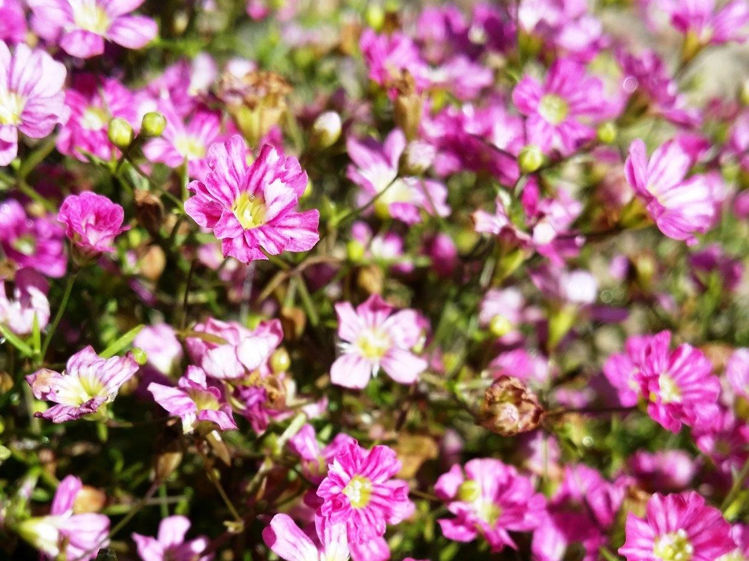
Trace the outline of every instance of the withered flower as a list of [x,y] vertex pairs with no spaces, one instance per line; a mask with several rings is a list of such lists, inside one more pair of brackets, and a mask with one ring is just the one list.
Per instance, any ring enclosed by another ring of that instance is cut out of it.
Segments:
[[489,430],[504,436],[511,436],[530,431],[538,427],[543,412],[543,408],[535,394],[528,389],[520,379],[509,376],[499,376],[486,391],[478,416],[479,423]]

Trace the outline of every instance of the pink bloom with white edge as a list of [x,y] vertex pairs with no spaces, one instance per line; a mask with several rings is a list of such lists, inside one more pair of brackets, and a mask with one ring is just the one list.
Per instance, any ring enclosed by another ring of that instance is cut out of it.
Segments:
[[180,417],[182,421],[183,433],[192,433],[197,423],[201,423],[218,426],[220,430],[229,430],[238,428],[233,418],[231,408],[224,400],[221,390],[217,387],[207,385],[205,373],[202,369],[189,365],[186,374],[179,379],[177,387],[168,386],[156,383],[149,384],[147,389],[153,396],[155,401],[172,415]]
[[731,551],[735,546],[730,534],[730,527],[718,509],[706,504],[704,498],[693,490],[679,494],[664,495],[654,494],[648,502],[645,518],[640,518],[631,513],[627,514],[626,527],[626,541],[619,551],[628,561],[715,561],[718,557]]
[[57,404],[36,415],[57,423],[73,420],[96,412],[101,406],[114,400],[120,387],[136,373],[139,367],[131,356],[105,358],[99,357],[91,346],[87,346],[68,360],[65,370],[61,373],[47,369],[41,369],[26,377],[36,399],[51,401]]
[[694,34],[702,45],[715,44],[720,44],[732,41],[744,42],[748,35],[745,26],[749,21],[749,5],[743,0],[733,0],[716,9],[716,0],[682,0],[672,4],[668,7],[671,13],[671,23],[678,30],[685,34],[689,33]]
[[605,118],[606,104],[603,94],[603,84],[599,79],[588,76],[583,65],[570,59],[557,59],[549,70],[544,85],[531,76],[525,76],[517,85],[513,91],[512,98],[519,111],[527,117],[526,123],[527,143],[536,146],[546,153],[554,149],[559,150],[564,156],[572,153],[583,143],[593,138],[595,134],[594,129],[583,121],[593,122]]
[[174,515],[162,519],[159,525],[158,534],[156,538],[135,533],[132,536],[142,561],[209,561],[213,558],[213,554],[201,555],[209,545],[209,539],[203,535],[191,540],[185,540],[185,536],[191,525],[189,518],[178,515]]
[[258,156],[251,164],[246,163],[249,153],[245,142],[240,135],[234,135],[228,142],[214,144],[209,148],[207,157],[210,170],[203,181],[192,181],[188,187],[194,195],[185,202],[185,211],[202,227],[210,229],[221,242],[224,255],[234,257],[244,263],[267,259],[266,254],[277,255],[285,251],[301,252],[310,250],[319,240],[318,226],[319,214],[318,210],[297,211],[298,201],[307,186],[307,176],[295,158],[282,155],[274,148],[267,144],[262,147]]
[[108,126],[111,119],[116,117],[124,119],[134,128],[138,128],[139,122],[135,97],[131,91],[115,79],[98,77],[91,74],[82,74],[74,78],[72,87],[65,91],[65,104],[69,111],[69,117],[60,129],[56,145],[61,154],[71,155],[84,162],[88,161],[88,154],[107,161],[120,152],[112,144],[108,137]]
[[154,162],[161,162],[172,168],[180,167],[187,160],[189,176],[198,179],[205,179],[209,169],[205,158],[208,146],[214,143],[218,138],[220,130],[220,114],[206,109],[198,109],[187,119],[180,116],[171,105],[164,103],[159,106],[159,110],[166,118],[167,124],[162,135],[147,142],[143,148],[143,152],[148,159]]
[[85,255],[94,256],[104,252],[115,252],[113,242],[116,236],[130,228],[127,226],[123,227],[124,209],[118,204],[113,202],[105,196],[88,191],[76,195],[70,195],[63,201],[58,214],[58,221],[66,226],[66,235],[77,248]]
[[647,210],[663,234],[674,239],[686,241],[689,246],[697,243],[693,233],[705,233],[712,225],[716,216],[716,201],[722,185],[722,180],[717,173],[700,174],[684,179],[692,163],[691,158],[678,142],[671,140],[657,148],[648,161],[645,143],[637,138],[630,146],[629,155],[625,163],[625,174],[628,182],[647,206]]
[[48,41],[58,44],[64,51],[73,56],[81,58],[87,58],[104,54],[105,39],[128,49],[140,49],[156,37],[158,30],[157,24],[149,17],[129,14],[142,4],[144,0],[26,0],[33,13],[31,23],[35,32]]
[[348,542],[351,547],[369,542],[384,535],[387,524],[397,524],[413,512],[414,506],[408,497],[408,485],[406,481],[392,478],[401,470],[401,463],[397,458],[395,451],[385,445],[376,445],[370,451],[363,448],[352,438],[348,437],[341,440],[328,466],[328,473],[317,489],[317,496],[323,500],[318,512],[329,524],[341,524],[345,525]]
[[423,335],[423,327],[425,322],[416,311],[408,309],[393,313],[394,308],[385,303],[379,295],[372,295],[355,309],[349,302],[337,303],[335,307],[339,322],[338,335],[341,340],[340,346],[342,353],[331,366],[330,374],[332,383],[344,387],[360,389],[366,387],[371,377],[375,376],[381,367],[394,381],[404,384],[410,384],[416,381],[420,373],[426,369],[427,362],[413,353],[411,349],[420,342]]
[[421,222],[420,209],[432,215],[445,216],[449,215],[450,209],[446,202],[447,198],[447,189],[442,183],[429,179],[414,177],[399,177],[399,163],[406,146],[406,138],[402,131],[396,129],[390,132],[384,142],[380,143],[370,137],[360,141],[352,137],[347,138],[347,151],[353,163],[347,168],[347,177],[361,188],[357,201],[357,206],[362,206],[376,196],[375,209],[380,215],[391,216],[408,224]]
[[500,551],[506,546],[518,549],[508,531],[523,532],[532,530],[537,526],[545,510],[546,498],[534,491],[530,478],[519,474],[515,468],[495,459],[484,458],[467,461],[464,469],[459,465],[455,465],[438,479],[434,489],[437,496],[448,503],[447,508],[456,517],[438,519],[443,533],[447,538],[461,542],[471,542],[481,534],[488,541],[492,552]]
[[728,360],[726,367],[725,374],[734,391],[745,398],[749,400],[749,348],[739,348],[734,351]]
[[50,134],[56,125],[64,119],[65,113],[63,88],[67,72],[64,65],[54,60],[44,50],[31,50],[25,43],[18,43],[12,55],[5,41],[0,41],[0,166],[6,166],[17,157],[19,132],[31,138],[43,138]]
[[49,515],[24,520],[18,526],[18,533],[41,552],[43,559],[55,560],[61,558],[72,560],[89,561],[97,556],[99,549],[108,545],[109,520],[107,516],[95,513],[74,513],[74,504],[76,497],[83,487],[81,480],[69,474],[60,483],[55,493]]
[[14,333],[22,336],[31,334],[35,320],[40,331],[44,329],[49,321],[50,313],[49,302],[47,298],[48,282],[41,274],[31,268],[25,268],[16,272],[12,299],[6,295],[5,283],[0,281],[0,325],[4,325]]
[[315,516],[316,543],[308,534],[301,530],[287,514],[276,514],[261,534],[265,543],[277,556],[286,561],[348,561],[350,557],[346,534],[346,525],[341,523],[335,525],[319,515]]

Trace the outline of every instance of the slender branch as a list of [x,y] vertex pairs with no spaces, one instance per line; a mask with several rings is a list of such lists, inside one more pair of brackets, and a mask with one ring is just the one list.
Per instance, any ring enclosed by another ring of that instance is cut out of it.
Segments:
[[43,343],[40,354],[40,361],[43,362],[50,344],[64,313],[71,295],[73,287],[79,273],[79,271],[75,271],[70,275],[68,276],[64,294],[61,304]]

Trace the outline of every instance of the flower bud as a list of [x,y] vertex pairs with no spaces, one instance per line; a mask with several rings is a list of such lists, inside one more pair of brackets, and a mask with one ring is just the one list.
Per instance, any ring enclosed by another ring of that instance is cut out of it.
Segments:
[[347,250],[347,256],[350,261],[354,263],[360,263],[364,257],[365,253],[365,248],[363,244],[357,240],[350,240],[347,244],[346,248]]
[[740,100],[743,105],[749,106],[749,77],[743,81],[741,88],[740,95]]
[[508,376],[500,376],[486,391],[480,410],[478,419],[481,425],[491,431],[504,436],[512,436],[535,429],[539,425],[543,409],[536,395],[529,390],[520,379]]
[[520,152],[518,158],[518,162],[521,172],[525,174],[533,173],[539,169],[543,163],[544,159],[544,155],[538,147],[534,145],[526,145]]
[[403,76],[396,81],[395,85],[397,92],[397,96],[394,103],[394,118],[397,125],[404,133],[407,139],[412,139],[417,135],[421,119],[423,103],[423,99],[421,94],[417,92],[414,78],[404,70]]
[[436,149],[431,143],[415,140],[408,143],[404,152],[401,163],[404,174],[409,175],[422,175],[432,164],[436,155]]
[[153,111],[145,114],[142,119],[141,126],[141,132],[148,137],[156,137],[161,136],[167,124],[167,120],[163,114],[157,111]]
[[274,373],[279,373],[288,371],[291,364],[290,356],[288,352],[285,348],[281,347],[272,354],[270,358],[270,364],[271,368]]
[[313,148],[321,150],[328,148],[337,142],[341,134],[342,126],[341,119],[338,113],[330,110],[319,115],[312,125],[310,143]]
[[137,364],[141,366],[145,365],[148,361],[148,357],[146,352],[142,348],[134,347],[131,352],[133,357]]
[[599,141],[605,144],[612,144],[616,140],[618,132],[615,124],[611,121],[607,121],[598,126],[597,131],[597,137]]
[[492,335],[496,337],[501,337],[505,335],[512,329],[512,325],[510,321],[504,316],[498,314],[491,319],[489,325],[489,329]]
[[110,120],[108,127],[108,138],[115,146],[121,149],[124,149],[131,145],[134,137],[134,132],[132,126],[125,119],[116,117]]
[[365,18],[367,25],[376,31],[378,31],[383,27],[385,20],[385,12],[382,6],[378,3],[371,2],[366,5]]
[[136,189],[134,195],[135,214],[139,224],[145,228],[152,236],[157,237],[161,228],[164,216],[164,209],[163,204],[157,196],[144,189]]

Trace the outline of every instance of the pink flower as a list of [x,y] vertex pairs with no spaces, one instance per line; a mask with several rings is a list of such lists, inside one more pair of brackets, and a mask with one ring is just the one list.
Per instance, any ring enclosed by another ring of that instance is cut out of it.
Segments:
[[63,102],[64,96],[63,87],[66,76],[65,66],[55,61],[44,50],[31,50],[25,43],[18,43],[12,56],[6,42],[0,41],[0,166],[7,166],[17,156],[19,131],[30,138],[43,138],[52,132],[56,124],[62,121],[65,114]]
[[456,516],[437,520],[446,538],[461,542],[470,542],[480,535],[486,538],[493,552],[500,551],[505,545],[518,549],[508,531],[529,531],[536,527],[545,509],[545,500],[543,496],[534,492],[533,485],[528,477],[518,474],[515,468],[494,459],[484,458],[467,461],[464,472],[460,465],[455,465],[438,479],[434,489],[437,496],[448,503],[448,510]]
[[41,369],[26,377],[36,399],[51,401],[57,404],[43,412],[35,415],[57,423],[73,420],[96,412],[101,406],[114,400],[120,387],[136,373],[139,367],[130,355],[122,357],[103,358],[97,355],[90,345],[69,358],[65,370],[61,373],[47,369]]
[[582,120],[593,121],[604,118],[605,102],[603,96],[603,85],[600,80],[586,75],[584,66],[570,59],[557,59],[549,70],[545,84],[541,84],[534,78],[525,75],[512,92],[513,101],[521,113],[527,116],[526,124],[527,142],[538,147],[545,152],[555,149],[559,150],[565,155],[571,154],[584,142],[593,138],[595,131]]
[[728,360],[726,367],[726,377],[736,393],[749,400],[749,348],[739,348],[734,351]]
[[62,558],[72,560],[89,561],[97,556],[99,549],[108,545],[109,521],[107,516],[95,513],[87,513],[75,514],[73,507],[76,497],[83,487],[80,479],[69,474],[60,483],[53,499],[50,514],[46,516],[27,519],[21,522],[18,527],[19,534],[38,549],[45,559],[54,560]]
[[423,321],[415,310],[402,310],[392,314],[394,308],[385,303],[379,295],[372,295],[355,309],[349,302],[337,303],[335,307],[339,322],[338,335],[342,341],[340,345],[342,353],[331,366],[330,374],[332,383],[350,388],[364,388],[372,377],[382,368],[392,379],[403,384],[410,384],[416,381],[420,373],[426,369],[427,362],[417,356],[410,350],[421,340]]
[[134,346],[141,349],[147,354],[148,364],[152,366],[161,373],[169,375],[179,364],[183,355],[183,348],[176,336],[174,328],[166,323],[162,323],[151,326],[146,326],[138,333],[133,342]]
[[158,108],[166,118],[167,124],[162,136],[149,141],[143,148],[143,152],[149,160],[163,163],[170,167],[175,168],[179,167],[184,161],[188,161],[188,169],[190,177],[204,180],[209,170],[205,157],[209,145],[213,144],[218,138],[220,130],[220,114],[206,109],[199,109],[195,111],[187,122],[180,116],[171,105],[161,104]]
[[276,514],[262,533],[263,539],[267,546],[277,555],[286,561],[346,561],[350,558],[346,535],[346,524],[332,524],[322,516],[315,516],[315,527],[318,544],[314,542],[309,535],[300,529],[287,514]]
[[58,214],[58,221],[64,224],[66,228],[66,235],[76,247],[86,256],[93,256],[103,252],[115,252],[113,242],[115,237],[130,227],[123,227],[124,212],[123,208],[106,197],[89,191],[85,191],[79,195],[69,195],[63,202]]
[[184,433],[191,433],[195,428],[196,423],[206,424],[212,428],[215,424],[220,430],[229,430],[238,428],[233,418],[231,408],[224,400],[221,390],[214,386],[207,386],[205,372],[196,366],[188,366],[186,375],[180,378],[176,388],[156,383],[150,383],[147,389],[153,396],[155,401],[171,414],[181,418]]
[[328,467],[328,473],[317,489],[317,496],[323,500],[318,512],[330,524],[344,524],[349,546],[364,544],[383,536],[387,524],[397,524],[413,511],[414,506],[408,497],[408,485],[405,481],[393,478],[402,467],[393,449],[383,445],[374,446],[371,450],[362,449],[353,438],[348,437],[340,443]]
[[87,58],[102,54],[104,50],[104,39],[108,40],[129,49],[141,49],[158,34],[158,27],[152,19],[144,16],[127,15],[142,4],[144,0],[27,0],[33,12],[32,26],[39,35],[48,41],[58,43],[62,49],[72,56]]
[[713,44],[720,44],[730,41],[745,42],[747,33],[741,29],[749,22],[749,5],[743,0],[732,0],[716,11],[716,0],[684,0],[670,5],[671,21],[675,28],[685,34],[694,34],[702,45]]
[[210,169],[203,181],[192,181],[187,188],[195,195],[185,202],[185,210],[200,226],[213,230],[215,236],[221,241],[224,255],[234,257],[244,263],[267,258],[265,253],[277,255],[285,251],[301,252],[311,249],[319,239],[318,229],[319,213],[316,209],[298,213],[296,204],[307,186],[307,176],[295,158],[281,155],[271,145],[264,145],[252,164],[247,165],[248,149],[243,139],[236,134],[227,143],[213,144],[208,150],[208,165]]
[[72,87],[65,92],[65,104],[71,114],[62,127],[57,139],[57,148],[61,153],[73,156],[82,161],[88,161],[88,154],[107,161],[120,152],[112,144],[108,137],[108,125],[110,120],[115,117],[124,119],[136,129],[139,125],[137,107],[132,92],[115,79],[103,78],[89,74],[75,76]]
[[734,549],[734,543],[729,534],[730,527],[718,509],[705,504],[705,499],[693,490],[676,495],[653,494],[647,505],[647,512],[645,518],[640,518],[629,512],[626,522],[626,541],[619,551],[629,561],[667,561],[679,559],[694,561],[714,561],[720,556]]
[[136,544],[139,556],[144,561],[209,561],[213,558],[213,554],[201,555],[209,545],[208,537],[200,536],[191,540],[185,541],[185,536],[191,524],[188,518],[178,515],[174,515],[162,519],[159,525],[158,534],[156,538],[133,533],[132,537]]
[[0,6],[0,39],[9,43],[15,44],[24,42],[28,31],[24,3],[20,0],[4,0]]
[[361,51],[369,71],[369,78],[381,86],[390,87],[395,80],[401,79],[403,71],[408,72],[414,79],[419,92],[429,86],[429,80],[427,76],[428,68],[420,56],[418,49],[412,39],[401,32],[394,32],[390,34],[378,34],[371,29],[366,29],[361,33],[360,44]]
[[406,147],[406,138],[402,131],[394,129],[386,138],[382,144],[370,137],[360,142],[352,137],[347,139],[347,150],[353,164],[348,166],[347,177],[363,190],[357,200],[357,205],[362,206],[374,197],[379,196],[374,206],[379,215],[391,216],[408,224],[413,224],[421,221],[420,209],[432,215],[447,216],[451,212],[446,202],[447,190],[445,186],[437,181],[415,177],[399,177],[399,161]]
[[648,490],[679,490],[687,488],[696,474],[697,466],[693,458],[683,450],[662,450],[654,453],[638,450],[628,461],[629,468],[637,477],[641,486]]
[[50,313],[49,302],[47,298],[48,284],[42,275],[30,268],[25,268],[16,272],[12,299],[8,298],[5,289],[5,283],[0,281],[0,324],[4,325],[17,335],[29,335],[32,331],[35,320],[40,331],[44,329],[49,321]]
[[648,161],[645,143],[638,138],[630,146],[629,155],[625,163],[625,172],[627,180],[641,199],[646,203],[648,211],[658,227],[665,235],[674,239],[686,241],[689,246],[696,243],[694,232],[704,233],[712,226],[716,213],[716,196],[720,190],[722,181],[717,173],[695,175],[685,180],[686,175],[691,165],[690,157],[677,141],[669,141],[658,148]]
[[749,525],[745,524],[737,523],[731,527],[731,534],[736,546],[732,552],[720,557],[717,561],[742,561],[749,558]]

